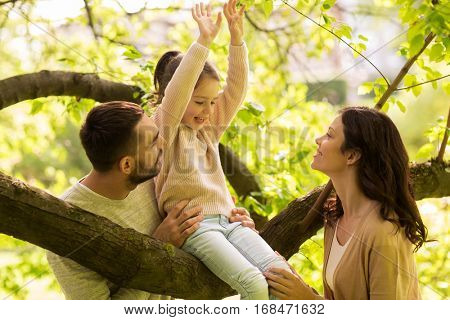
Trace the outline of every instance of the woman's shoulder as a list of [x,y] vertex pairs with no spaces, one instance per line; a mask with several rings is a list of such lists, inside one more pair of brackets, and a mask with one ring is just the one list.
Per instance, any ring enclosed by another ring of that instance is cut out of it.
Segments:
[[394,222],[397,220],[397,216],[394,211],[389,214],[389,218],[393,220],[387,220],[382,216],[381,211],[377,209],[371,214],[366,218],[363,229],[363,237],[368,240],[372,242],[381,242],[385,243],[393,241],[396,241],[397,236],[403,232],[402,228]]

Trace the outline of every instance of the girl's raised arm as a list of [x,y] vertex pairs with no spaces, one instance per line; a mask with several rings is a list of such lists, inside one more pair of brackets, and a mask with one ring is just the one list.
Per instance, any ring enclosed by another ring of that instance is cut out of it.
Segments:
[[220,30],[221,18],[220,12],[215,22],[211,18],[211,6],[204,7],[203,2],[201,5],[197,4],[192,9],[192,16],[197,23],[200,31],[200,35],[196,43],[191,46],[173,75],[164,92],[164,97],[160,105],[157,109],[154,119],[167,145],[170,145],[173,141],[184,113],[193,93],[196,84],[202,71],[209,52],[208,48]]
[[224,14],[227,20],[231,38],[229,50],[228,64],[229,62],[226,84],[218,99],[215,111],[211,118],[210,122],[212,126],[212,130],[216,140],[219,141],[222,134],[226,130],[238,111],[240,106],[244,100],[247,91],[248,75],[248,62],[247,49],[243,40],[243,17],[245,8],[243,5],[238,11],[236,8],[236,0],[230,0],[223,7]]

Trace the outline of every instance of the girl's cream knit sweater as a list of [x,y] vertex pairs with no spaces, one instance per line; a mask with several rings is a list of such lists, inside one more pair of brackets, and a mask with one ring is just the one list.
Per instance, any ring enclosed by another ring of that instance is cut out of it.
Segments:
[[236,114],[245,97],[248,77],[248,65],[247,50],[245,44],[229,47],[229,65],[225,88],[219,95],[214,112],[201,130],[194,130],[180,122],[190,100],[209,53],[209,49],[195,42],[187,52],[166,89],[161,105],[157,108],[154,118],[156,123],[165,142],[163,153],[163,162],[161,170],[155,181],[158,205],[160,213],[164,216],[180,201],[186,199],[191,200],[185,210],[198,205],[203,207],[203,215],[221,214],[229,217],[234,206],[233,201],[227,187],[219,156],[218,144],[221,136],[229,125]]

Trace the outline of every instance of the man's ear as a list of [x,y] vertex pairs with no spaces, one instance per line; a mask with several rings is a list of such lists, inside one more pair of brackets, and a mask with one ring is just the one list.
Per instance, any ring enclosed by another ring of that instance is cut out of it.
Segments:
[[360,150],[354,149],[347,151],[347,164],[350,165],[355,165],[361,157],[361,153]]
[[121,172],[128,175],[132,173],[135,166],[135,160],[133,157],[129,156],[123,156],[119,161],[119,168],[120,172]]

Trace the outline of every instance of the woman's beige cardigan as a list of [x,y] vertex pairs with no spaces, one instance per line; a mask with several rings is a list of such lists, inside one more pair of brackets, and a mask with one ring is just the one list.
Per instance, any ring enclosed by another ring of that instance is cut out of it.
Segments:
[[334,233],[334,227],[325,226],[325,242],[324,246],[325,250],[323,272],[325,299],[354,299],[358,300],[377,299],[420,299],[420,295],[412,243],[407,239],[403,228],[397,231],[397,227],[390,222],[383,219],[378,210],[373,210],[366,217],[362,219],[350,243],[336,268],[334,276],[334,291],[331,290],[326,281],[325,274]]

